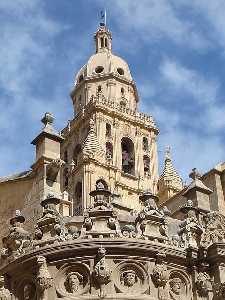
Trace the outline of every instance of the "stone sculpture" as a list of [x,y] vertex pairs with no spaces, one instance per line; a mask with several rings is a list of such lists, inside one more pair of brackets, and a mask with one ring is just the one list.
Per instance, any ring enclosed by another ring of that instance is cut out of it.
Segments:
[[11,295],[10,291],[6,288],[5,287],[5,280],[4,276],[0,276],[0,300],[7,300],[11,299]]
[[159,300],[164,300],[168,299],[168,290],[167,285],[169,277],[169,274],[166,263],[165,262],[165,255],[162,255],[158,254],[156,260],[156,264],[153,270],[152,275],[152,279],[158,289],[158,294]]
[[96,259],[97,259],[97,263],[96,263],[94,268],[93,277],[98,286],[100,290],[99,296],[100,298],[104,298],[106,295],[106,291],[105,286],[110,282],[111,278],[111,272],[107,264],[106,265],[105,256],[106,252],[105,248],[102,248],[102,247],[98,249],[98,253]]
[[42,300],[47,299],[46,296],[46,290],[52,287],[53,285],[53,280],[48,270],[46,259],[44,256],[38,256],[37,259],[38,270],[37,273],[37,284],[40,294],[40,296]]
[[79,293],[78,292],[83,282],[83,277],[80,273],[76,272],[70,272],[67,276],[67,277],[66,281],[67,279],[68,291],[73,294]]
[[170,299],[175,300],[182,300],[182,293],[181,289],[182,285],[182,280],[178,277],[174,277],[176,278],[173,278],[169,281],[170,289],[169,291]]

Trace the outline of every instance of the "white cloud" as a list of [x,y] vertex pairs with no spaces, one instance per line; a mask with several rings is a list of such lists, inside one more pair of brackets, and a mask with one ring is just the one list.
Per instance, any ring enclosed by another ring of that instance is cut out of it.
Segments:
[[139,1],[131,0],[115,0],[110,7],[111,12],[118,17],[120,24],[120,28],[123,30],[129,30],[129,33],[132,33],[132,39],[130,40],[131,44],[135,39],[139,38],[146,41],[151,44],[152,40],[155,41],[164,39],[168,39],[179,45],[184,45],[189,48],[197,49],[201,50],[206,48],[211,47],[210,43],[207,37],[203,35],[199,28],[198,24],[195,24],[192,19],[185,18],[180,9],[179,5],[175,6],[171,1],[163,0],[145,0]]
[[195,70],[187,68],[177,62],[167,58],[168,59],[164,59],[160,66],[160,71],[163,78],[170,84],[171,84],[173,89],[177,92],[181,91],[182,92],[187,93],[193,96],[199,103],[203,103],[208,105],[216,101],[219,87],[219,83],[215,80],[207,79]]

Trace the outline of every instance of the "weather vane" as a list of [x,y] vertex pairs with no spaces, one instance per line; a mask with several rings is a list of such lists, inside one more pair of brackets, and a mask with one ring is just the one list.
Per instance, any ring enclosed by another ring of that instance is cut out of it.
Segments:
[[103,12],[103,10],[101,10],[100,15],[101,23],[99,24],[104,24],[106,27],[106,20],[107,22],[106,15],[106,8]]

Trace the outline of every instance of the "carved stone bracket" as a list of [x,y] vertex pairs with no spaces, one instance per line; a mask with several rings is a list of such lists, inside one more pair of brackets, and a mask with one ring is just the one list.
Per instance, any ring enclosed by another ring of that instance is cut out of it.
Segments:
[[37,285],[40,295],[39,295],[42,300],[47,299],[46,292],[47,290],[53,286],[53,279],[48,270],[48,269],[45,256],[38,256],[37,259],[38,270],[37,271],[37,280],[36,278]]
[[111,280],[111,271],[106,263],[105,258],[106,251],[104,247],[103,249],[102,247],[98,249],[98,253],[96,258],[97,262],[96,262],[92,276],[93,276],[94,281],[99,289],[100,290],[99,295],[100,298],[104,298],[106,295],[106,291],[105,287]]

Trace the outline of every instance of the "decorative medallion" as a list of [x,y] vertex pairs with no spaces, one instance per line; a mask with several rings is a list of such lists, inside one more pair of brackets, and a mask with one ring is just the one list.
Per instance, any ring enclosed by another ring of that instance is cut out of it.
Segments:
[[143,265],[136,262],[130,261],[125,261],[127,262],[123,262],[119,263],[114,271],[115,285],[118,292],[131,294],[141,294],[147,291],[148,287],[148,274]]
[[76,296],[86,293],[87,293],[88,289],[90,285],[90,271],[88,266],[84,264],[80,263],[72,263],[70,264],[66,264],[62,266],[57,274],[55,281],[56,289],[57,293],[59,297],[65,297],[76,298]]

